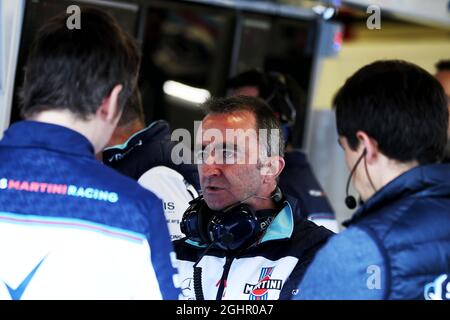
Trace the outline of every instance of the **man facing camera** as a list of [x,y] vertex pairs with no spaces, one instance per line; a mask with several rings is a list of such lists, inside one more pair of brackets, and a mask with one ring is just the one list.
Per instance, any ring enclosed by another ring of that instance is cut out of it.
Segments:
[[[364,203],[347,223],[348,229],[332,238],[318,254],[305,275],[297,297],[304,299],[442,299],[449,298],[448,285],[450,269],[450,165],[439,164],[443,156],[447,137],[448,113],[445,95],[438,81],[418,66],[402,61],[378,61],[362,68],[349,78],[337,94],[334,101],[339,142],[343,149],[353,183]],[[351,196],[345,202],[356,202]]]
[[335,215],[330,203],[315,175],[305,153],[301,149],[293,147],[294,141],[302,137],[301,132],[306,113],[306,95],[298,83],[290,75],[277,72],[262,72],[255,69],[251,69],[235,76],[227,82],[232,95],[242,95],[259,97],[267,103],[280,121],[283,132],[285,147],[284,159],[285,167],[279,178],[279,186],[288,194],[299,200],[302,204],[302,215],[308,219],[335,232],[339,230]]
[[310,261],[332,232],[305,219],[302,215],[302,203],[284,194],[278,186],[278,178],[284,167],[284,145],[279,122],[268,105],[259,98],[244,96],[227,98],[210,100],[202,106],[209,110],[196,136],[198,167],[202,196],[192,201],[181,222],[181,231],[188,237],[174,242],[178,260],[182,293],[186,299],[229,300],[260,300],[291,299]]

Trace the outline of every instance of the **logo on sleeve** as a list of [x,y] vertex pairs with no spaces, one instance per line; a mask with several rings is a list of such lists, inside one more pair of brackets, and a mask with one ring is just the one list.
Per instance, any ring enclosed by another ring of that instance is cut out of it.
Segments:
[[448,276],[449,275],[443,274],[437,278],[432,282],[425,285],[424,290],[424,298],[427,300],[450,300],[450,280]]
[[44,257],[34,268],[25,278],[19,285],[16,289],[12,289],[9,285],[5,283],[5,284],[12,299],[13,300],[20,300],[23,294],[34,276],[36,272],[46,257]]
[[249,294],[249,300],[268,300],[268,290],[281,290],[282,286],[282,280],[278,279],[270,279],[274,269],[274,267],[265,267],[261,269],[258,284],[245,284],[244,294]]

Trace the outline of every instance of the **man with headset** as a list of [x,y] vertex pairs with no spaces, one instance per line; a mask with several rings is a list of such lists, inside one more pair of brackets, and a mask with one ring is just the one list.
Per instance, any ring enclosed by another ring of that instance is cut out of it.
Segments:
[[240,95],[255,96],[264,99],[276,114],[280,121],[282,126],[285,144],[285,167],[280,176],[279,184],[283,191],[302,202],[303,216],[319,225],[322,225],[334,232],[338,232],[338,226],[334,212],[308,161],[306,154],[302,150],[293,147],[295,141],[301,141],[303,137],[302,128],[306,115],[306,104],[305,93],[298,83],[289,75],[276,72],[263,72],[255,69],[251,69],[237,75],[229,80],[227,86],[230,91],[231,95]]
[[[300,287],[298,298],[309,299],[450,299],[450,165],[439,163],[443,156],[447,138],[448,116],[447,103],[443,89],[435,78],[420,67],[403,61],[376,61],[363,67],[350,77],[336,95],[334,102],[339,142],[344,150],[346,161],[355,187],[364,202],[347,225],[347,229],[332,238],[318,254],[308,270]],[[347,195],[346,204],[356,204],[356,199]]]
[[326,241],[332,232],[305,219],[302,215],[302,203],[283,193],[277,185],[278,178],[284,167],[284,146],[279,122],[272,111],[263,100],[248,95],[209,100],[202,106],[208,111],[196,136],[197,159],[202,195],[193,201],[183,217],[181,228],[186,238],[173,242],[177,254],[182,292],[186,299],[219,299],[258,300],[289,299],[297,293],[296,289],[309,263],[317,251]]

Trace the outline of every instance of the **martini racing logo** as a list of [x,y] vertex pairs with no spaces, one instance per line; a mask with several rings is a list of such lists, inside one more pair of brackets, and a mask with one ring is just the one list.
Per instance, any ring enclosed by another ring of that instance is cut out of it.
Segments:
[[258,282],[257,284],[246,284],[244,290],[244,294],[249,294],[249,300],[268,300],[268,290],[281,290],[282,286],[282,280],[278,279],[271,279],[271,277],[274,267],[268,267],[266,268],[262,268],[261,271]]
[[22,181],[3,178],[0,178],[0,190],[8,190],[41,193],[77,197],[113,203],[118,202],[119,196],[116,192],[112,192],[89,187],[85,187],[63,184],[58,184],[34,181]]

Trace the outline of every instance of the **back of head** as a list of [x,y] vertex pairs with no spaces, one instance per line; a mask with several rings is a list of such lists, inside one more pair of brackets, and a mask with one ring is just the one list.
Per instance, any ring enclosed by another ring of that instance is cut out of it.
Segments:
[[[436,65],[436,69],[437,71],[435,76],[441,84],[442,85],[447,96],[447,101],[449,109],[450,107],[450,60],[440,60]],[[449,135],[450,137],[450,133],[449,131]]]
[[244,87],[256,87],[258,90],[257,96],[265,100],[270,94],[269,80],[264,73],[257,69],[250,69],[243,72],[231,78],[227,81],[227,89],[235,90]]
[[302,125],[304,121],[306,112],[306,96],[303,90],[294,78],[287,74],[273,71],[269,72],[262,72],[256,69],[251,69],[237,75],[229,80],[227,84],[228,88],[236,91],[240,88],[251,87],[256,87],[258,92],[257,96],[263,99],[272,109],[279,119],[284,129],[285,137],[288,143],[293,137],[289,129],[297,124]]
[[132,94],[126,103],[123,109],[123,112],[120,119],[118,123],[118,127],[123,127],[128,125],[134,122],[141,124],[144,128],[145,124],[144,113],[141,94],[138,87],[136,86]]
[[66,25],[67,15],[62,14],[52,19],[39,31],[34,43],[26,65],[24,85],[21,91],[22,105],[22,114],[26,119],[42,111],[55,109],[62,110],[68,110],[81,119],[86,119],[96,112],[104,98],[108,96],[115,85],[121,84],[123,88],[119,96],[119,104],[122,108],[130,96],[136,84],[140,60],[137,48],[132,38],[122,30],[114,19],[109,15],[99,10],[91,8],[81,8],[81,28],[69,30]]
[[438,72],[443,71],[449,71],[450,73],[450,60],[441,60],[437,63],[436,64],[436,69]]
[[375,62],[362,68],[349,78],[335,96],[333,104],[336,110],[336,117],[338,134],[346,138],[350,146],[354,151],[358,146],[357,131],[361,130],[377,141],[380,151],[389,158],[402,162],[416,161],[420,164],[439,162],[442,157],[447,138],[448,114],[445,96],[441,86],[435,78],[423,69],[415,65],[404,61],[389,60]]
[[106,147],[116,146],[124,143],[134,134],[139,131],[145,128],[145,124],[143,107],[142,102],[141,95],[138,87],[136,86],[131,96],[125,104],[122,114],[120,118],[117,126],[113,132],[111,137]]

